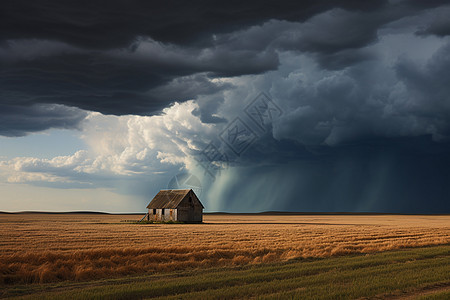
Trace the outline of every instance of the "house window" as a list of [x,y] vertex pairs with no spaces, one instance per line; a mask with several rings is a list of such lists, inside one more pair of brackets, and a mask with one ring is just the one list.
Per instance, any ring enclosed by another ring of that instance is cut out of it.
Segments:
[[161,210],[161,215],[164,215],[164,209]]
[[156,209],[153,209],[152,211],[153,215],[156,215]]

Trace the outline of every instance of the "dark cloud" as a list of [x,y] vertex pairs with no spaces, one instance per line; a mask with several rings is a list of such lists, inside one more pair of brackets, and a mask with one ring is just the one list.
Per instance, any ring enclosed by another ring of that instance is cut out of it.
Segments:
[[446,36],[450,35],[450,21],[446,20],[445,21],[441,20],[430,25],[430,26],[423,30],[418,31],[417,34],[422,35],[433,34],[439,36]]
[[408,110],[405,112],[410,116],[416,116],[419,121],[430,128],[437,136],[437,138],[448,139],[450,135],[450,78],[447,73],[450,67],[450,44],[447,44],[437,51],[425,66],[422,67],[411,61],[406,59],[400,60],[396,67],[396,72],[398,76],[406,86],[408,90]]
[[430,19],[425,26],[417,31],[416,34],[423,36],[430,35],[435,35],[441,37],[450,35],[450,21],[448,17],[450,10],[450,6],[446,6],[442,7],[432,15],[431,21]]
[[[272,53],[258,53],[240,52],[234,53],[226,52],[221,49],[211,49],[208,54],[171,47],[164,48],[153,41],[142,41],[136,50],[132,51],[127,49],[111,51],[87,51],[65,47],[61,51],[48,55],[44,53],[38,57],[29,57],[17,60],[14,53],[6,53],[1,61],[3,69],[0,75],[1,90],[0,96],[3,103],[19,105],[30,105],[34,103],[56,103],[104,113],[117,115],[128,114],[147,115],[157,113],[172,102],[193,99],[201,95],[214,94],[227,85],[212,82],[207,76],[233,76],[257,73],[278,67],[278,58]],[[9,45],[10,52],[19,51],[28,46],[39,46],[39,41],[31,43]]]
[[76,108],[68,107],[61,105],[49,104],[51,105],[37,104],[27,107],[23,107],[4,105],[0,105],[0,135],[14,137],[19,136],[23,136],[31,132],[37,132],[50,128],[73,129],[78,128],[79,124],[86,116],[86,112]]
[[[268,77],[271,84],[271,93],[283,108],[285,112],[274,126],[274,137],[293,139],[307,145],[318,145],[322,144],[335,145],[346,142],[372,137],[416,136],[430,133],[436,141],[450,139],[450,102],[449,77],[447,71],[450,66],[450,44],[444,44],[428,59],[420,61],[409,59],[405,56],[400,56],[391,66],[387,66],[380,58],[375,57],[371,60],[340,70],[325,70],[315,67],[307,67],[307,60],[303,60],[303,69],[285,72],[281,68],[280,72],[284,76]],[[420,38],[416,38],[420,43]]]
[[82,47],[107,49],[111,48],[126,47],[140,36],[147,36],[164,43],[187,44],[204,44],[210,42],[212,34],[234,31],[250,25],[261,24],[270,19],[275,19],[297,21],[303,21],[316,14],[327,10],[336,7],[352,10],[366,10],[375,9],[385,4],[387,1],[373,1],[366,3],[357,0],[285,1],[231,1],[213,2],[204,0],[187,2],[173,1],[166,1],[159,3],[140,0],[128,1],[111,1],[106,4],[101,1],[83,1],[75,3],[68,1],[46,0],[35,1],[27,0],[19,0],[2,4],[3,10],[0,20],[0,35],[3,40],[32,38],[56,40]]
[[[401,48],[402,54],[378,55],[361,63],[348,66],[344,69],[326,70],[312,63],[310,56],[285,55],[277,72],[272,72],[262,75],[263,79],[249,81],[247,87],[250,91],[268,89],[274,100],[283,110],[282,116],[274,122],[270,132],[257,131],[258,139],[242,155],[232,160],[231,167],[213,188],[211,195],[217,195],[221,205],[218,210],[240,211],[271,210],[312,211],[364,211],[418,213],[446,213],[450,211],[448,183],[450,179],[450,122],[450,78],[447,71],[450,67],[450,44],[443,38],[432,52]],[[422,46],[423,38],[415,36],[411,30],[408,47]],[[244,89],[235,92],[233,98],[251,101],[251,97],[245,97]],[[233,108],[237,116],[245,103]],[[387,40],[381,39],[376,47],[383,47]],[[245,203],[232,199],[246,199]]]
[[[0,19],[0,104],[24,109],[24,116],[30,106],[45,104],[57,104],[109,114],[122,114],[155,115],[175,101],[183,101],[202,98],[199,109],[194,111],[204,122],[219,123],[226,119],[214,115],[224,91],[233,88],[232,84],[219,81],[223,77],[241,77],[245,75],[256,75],[277,70],[280,64],[280,53],[291,51],[299,55],[308,54],[325,70],[341,70],[376,59],[377,53],[367,49],[379,40],[379,29],[396,20],[441,6],[443,2],[402,1],[398,2],[380,1],[361,2],[357,0],[311,1],[248,1],[244,2],[228,1],[223,2],[197,1],[186,3],[172,0],[159,5],[146,1],[114,1],[106,4],[100,1],[85,1],[74,3],[52,0],[29,1],[19,0],[2,4]],[[307,124],[311,118],[327,120],[329,110],[320,106],[310,108],[316,116],[309,115],[300,121]],[[427,32],[436,32],[431,24]],[[36,123],[35,128],[45,128]],[[47,128],[53,127],[49,121]],[[360,92],[359,97],[367,96]],[[7,131],[6,124],[2,132]]]
[[290,156],[285,163],[262,163],[234,169],[227,177],[227,188],[221,188],[219,182],[214,193],[220,201],[216,210],[250,212],[272,210],[318,212],[324,211],[414,213],[448,213],[450,209],[450,202],[447,201],[450,191],[448,183],[450,179],[450,145],[446,143],[437,143],[432,141],[430,135],[412,138],[376,139],[361,141],[356,144],[341,145],[333,148],[327,147],[321,150],[322,155],[311,155],[309,159],[300,148],[295,152],[302,153],[296,160]]
[[[0,16],[0,86],[0,104],[24,109],[25,116],[28,107],[38,104],[61,104],[109,114],[132,114],[149,115],[157,113],[174,101],[183,101],[197,98],[202,95],[211,95],[231,86],[211,81],[217,77],[230,77],[248,74],[258,74],[278,68],[278,56],[274,48],[266,48],[267,44],[254,48],[243,46],[233,49],[229,43],[218,43],[217,36],[238,31],[254,25],[261,25],[272,19],[302,22],[317,14],[337,7],[352,11],[364,11],[377,9],[385,5],[386,1],[373,1],[367,5],[355,0],[340,1],[262,2],[242,2],[228,1],[220,3],[205,1],[186,2],[172,1],[157,4],[144,1],[114,1],[106,4],[100,1],[85,1],[74,3],[50,0],[32,1],[19,0],[3,4]],[[215,122],[221,120],[207,117],[202,107],[202,120]],[[15,128],[11,127],[12,133],[8,133],[5,126],[3,134],[15,135]],[[40,122],[34,127],[45,129]]]
[[299,28],[297,28],[297,34],[292,31],[291,36],[297,35],[299,37],[290,41],[286,41],[287,47],[310,52],[327,53],[335,53],[341,50],[359,48],[363,47],[376,40],[377,36],[376,32],[379,26],[387,21],[388,15],[383,14],[354,12],[347,11],[340,9],[333,9],[313,17],[306,22]]
[[295,51],[299,53],[311,53],[323,68],[330,69],[341,69],[372,58],[374,55],[363,48],[377,41],[377,31],[381,26],[404,15],[404,12],[398,10],[390,11],[361,12],[349,11],[335,8],[314,16],[303,22],[293,22],[272,20],[260,26],[254,26],[248,29],[219,36],[216,42],[229,52],[246,50],[251,52],[272,49],[286,51]]
[[323,67],[329,70],[339,70],[349,66],[351,66],[361,62],[372,60],[376,58],[376,54],[370,51],[362,49],[346,49],[348,50],[337,51],[339,52],[328,54],[317,54],[316,58],[319,64]]
[[428,1],[414,0],[408,0],[403,2],[415,7],[423,9],[425,8],[426,9],[433,8],[441,6],[448,4],[448,1],[446,0],[432,0]]

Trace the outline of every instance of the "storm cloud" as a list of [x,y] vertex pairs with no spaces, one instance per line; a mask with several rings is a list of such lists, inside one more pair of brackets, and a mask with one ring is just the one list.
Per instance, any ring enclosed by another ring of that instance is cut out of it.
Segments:
[[[16,118],[33,125],[27,114],[30,105],[56,104],[109,114],[122,115],[128,114],[147,115],[159,114],[163,109],[176,101],[180,102],[205,96],[218,99],[222,92],[234,87],[217,79],[261,74],[279,69],[279,51],[292,51],[311,54],[322,68],[337,70],[375,58],[376,53],[364,49],[378,40],[378,29],[391,22],[427,11],[441,10],[442,2],[427,2],[426,7],[418,1],[372,1],[365,3],[358,1],[333,1],[263,2],[257,1],[212,3],[208,1],[149,3],[145,1],[117,1],[106,4],[100,1],[88,1],[77,4],[52,0],[32,1],[21,0],[2,4],[2,14],[0,20],[0,103],[23,111],[23,116],[17,113]],[[415,30],[423,34],[436,34],[442,36],[443,20]],[[5,124],[1,134],[14,135],[24,129],[17,128],[18,121],[10,124],[11,134]],[[47,117],[44,128],[38,123],[34,131],[61,126]],[[204,122],[216,122],[221,120],[206,114],[206,108],[200,108]]]
[[206,45],[212,43],[212,35],[237,30],[248,26],[261,24],[268,20],[273,19],[297,21],[303,21],[316,14],[335,7],[352,10],[367,10],[376,9],[385,5],[387,1],[372,1],[368,3],[362,3],[356,0],[312,1],[302,1],[296,2],[284,1],[232,1],[212,2],[203,0],[190,2],[166,1],[159,3],[151,3],[143,0],[106,2],[100,1],[85,1],[74,3],[51,0],[32,1],[26,0],[21,0],[1,5],[4,7],[0,24],[2,40],[25,39],[34,38],[48,40],[56,40],[84,48],[97,48],[106,49],[128,47],[137,37],[146,36],[164,43],[169,43],[181,45]]
[[12,137],[23,136],[31,132],[36,132],[45,130],[49,128],[70,129],[78,128],[79,124],[88,114],[84,111],[76,108],[55,104],[31,104],[33,105],[23,107],[10,105],[0,105],[0,135]]

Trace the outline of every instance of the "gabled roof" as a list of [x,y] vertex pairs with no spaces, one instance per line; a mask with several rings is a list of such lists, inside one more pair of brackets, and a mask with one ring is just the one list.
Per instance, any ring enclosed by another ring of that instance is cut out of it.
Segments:
[[[197,200],[198,199],[194,192],[190,189],[182,189],[178,190],[161,190],[152,200],[147,207],[149,209],[160,209],[164,208],[173,209],[177,208],[182,201],[189,193],[191,190]],[[204,206],[198,201],[202,207]]]

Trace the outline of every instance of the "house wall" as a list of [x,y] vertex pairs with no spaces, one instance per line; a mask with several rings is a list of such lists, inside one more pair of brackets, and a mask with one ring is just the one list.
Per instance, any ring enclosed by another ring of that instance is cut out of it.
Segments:
[[188,208],[181,207],[177,209],[177,220],[183,222],[185,222],[189,220],[189,212]]
[[202,222],[202,210],[204,210],[200,207],[180,207],[178,210],[178,221],[187,222]]
[[202,219],[203,215],[203,211],[202,207],[195,207],[193,213],[193,220],[191,221],[196,222],[200,222],[204,221]]
[[156,214],[153,214],[153,209],[148,209],[148,220],[155,221],[166,221],[173,220],[171,221],[192,222],[202,222],[202,213],[203,209],[198,206],[193,207],[181,207],[177,209],[165,209],[164,215],[162,215],[162,209],[156,209]]
[[153,214],[153,209],[148,209],[148,220],[155,221],[170,221],[168,220],[176,221],[178,220],[177,213],[177,209],[164,209],[164,216],[162,213],[162,209],[156,209],[156,214]]

